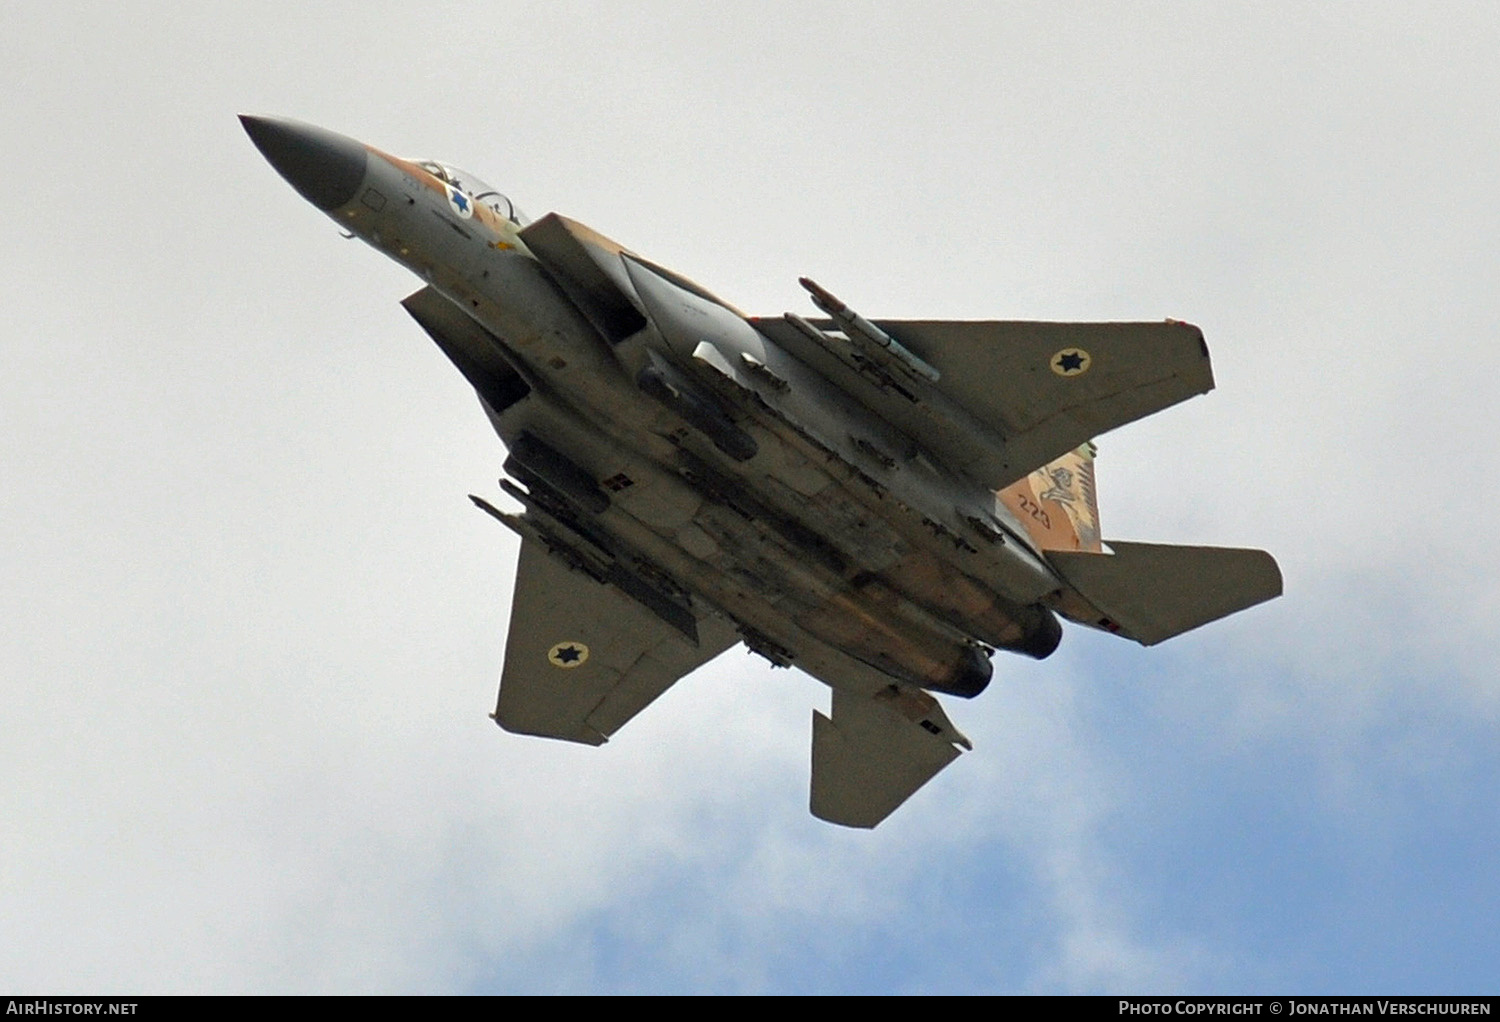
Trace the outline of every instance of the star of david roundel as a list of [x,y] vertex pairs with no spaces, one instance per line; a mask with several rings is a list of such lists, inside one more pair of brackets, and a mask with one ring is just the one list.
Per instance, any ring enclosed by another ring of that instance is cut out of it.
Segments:
[[563,669],[571,669],[581,666],[589,657],[589,648],[584,643],[573,641],[566,641],[552,646],[547,655],[548,660],[553,666]]
[[472,200],[467,194],[448,185],[446,191],[450,208],[465,220],[473,216]]
[[1091,367],[1092,359],[1088,352],[1080,348],[1070,347],[1056,352],[1049,361],[1053,372],[1060,376],[1067,377],[1077,376],[1086,372]]

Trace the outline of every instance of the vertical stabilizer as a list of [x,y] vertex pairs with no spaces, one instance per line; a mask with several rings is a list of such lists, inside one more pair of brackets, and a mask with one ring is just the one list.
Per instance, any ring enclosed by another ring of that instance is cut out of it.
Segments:
[[998,492],[997,497],[1023,524],[1039,549],[1102,553],[1094,467],[1096,449],[1091,441],[1043,466],[1021,480]]

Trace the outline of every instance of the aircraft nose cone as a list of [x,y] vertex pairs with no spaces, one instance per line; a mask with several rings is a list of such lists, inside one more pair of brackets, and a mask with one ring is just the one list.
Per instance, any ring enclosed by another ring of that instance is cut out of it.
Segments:
[[354,140],[325,129],[287,119],[240,114],[240,120],[254,144],[278,172],[306,199],[322,210],[329,211],[344,205],[354,197],[365,176],[367,157],[366,148]]

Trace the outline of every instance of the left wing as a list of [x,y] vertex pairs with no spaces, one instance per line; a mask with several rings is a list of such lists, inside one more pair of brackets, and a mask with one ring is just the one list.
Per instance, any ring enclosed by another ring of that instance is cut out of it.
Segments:
[[875,321],[873,325],[924,363],[931,377],[901,373],[899,364],[889,359],[872,373],[868,347],[863,352],[827,320],[799,321],[792,319],[751,319],[758,330],[871,409],[992,489],[1001,489],[1105,432],[1213,388],[1208,350],[1198,327],[1174,321],[1151,323],[1049,323],[1043,322]]
[[739,637],[732,625],[714,616],[696,613],[696,642],[685,631],[668,623],[644,604],[566,564],[538,540],[526,539],[522,544],[501,685],[494,720],[508,731],[599,745],[680,678],[735,644]]

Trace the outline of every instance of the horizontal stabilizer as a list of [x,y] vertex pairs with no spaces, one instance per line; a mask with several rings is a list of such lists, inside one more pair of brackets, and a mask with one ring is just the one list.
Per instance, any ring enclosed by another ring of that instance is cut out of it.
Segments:
[[874,828],[960,753],[954,742],[943,736],[955,734],[935,699],[918,689],[893,685],[872,698],[834,688],[831,719],[814,710],[810,809],[813,815],[832,823],[859,828]]
[[1101,619],[1087,622],[1150,646],[1282,594],[1282,577],[1273,556],[1261,550],[1109,542],[1113,554],[1051,551],[1046,555],[1070,587],[1101,613]]

